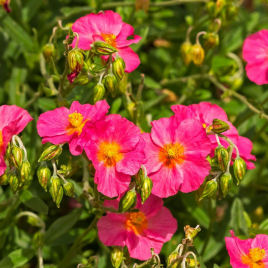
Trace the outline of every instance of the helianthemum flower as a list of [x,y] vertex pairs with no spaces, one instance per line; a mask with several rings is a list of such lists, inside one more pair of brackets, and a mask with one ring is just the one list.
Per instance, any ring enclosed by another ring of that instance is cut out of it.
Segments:
[[5,153],[7,146],[11,139],[13,135],[16,135],[23,131],[23,130],[27,125],[33,119],[26,110],[14,105],[2,105],[4,106],[0,106],[0,176],[4,174],[6,167],[6,165],[4,159]]
[[[183,118],[195,118],[200,121],[203,126],[205,131],[207,127],[211,125],[214,119],[219,119],[228,123],[230,129],[223,133],[226,136],[237,146],[239,150],[239,155],[245,160],[248,169],[252,169],[256,166],[251,162],[256,160],[255,156],[251,154],[252,148],[252,142],[247,138],[239,135],[236,129],[228,119],[228,117],[224,110],[220,107],[218,105],[207,102],[203,102],[187,106],[179,105],[172,106],[171,108],[174,112],[179,121],[183,113]],[[208,135],[214,150],[218,145],[216,140],[215,135]],[[220,138],[220,143],[227,148],[228,144],[224,139]],[[236,151],[234,149],[233,157],[234,159],[236,155]]]
[[145,165],[148,175],[153,180],[153,186],[152,193],[160,197],[167,197],[175,194],[179,191],[186,192],[190,192],[198,189],[203,182],[206,176],[209,174],[210,166],[206,158],[211,150],[210,143],[199,121],[193,119],[189,119],[180,121],[174,116],[168,118],[164,118],[152,122],[152,127],[151,134],[144,134],[143,136],[146,144],[145,148],[146,160]]
[[268,267],[268,235],[261,234],[257,235],[254,239],[241,240],[235,236],[233,231],[231,231],[232,237],[225,237],[226,247],[230,257],[230,262],[233,268],[264,268]]
[[268,30],[264,29],[257,32],[247,37],[244,42],[243,47],[243,59],[247,62],[246,69],[247,75],[250,80],[259,85],[268,84]]
[[69,143],[70,152],[74,155],[78,155],[82,153],[84,145],[88,142],[84,137],[84,131],[87,125],[90,125],[103,118],[108,111],[109,107],[106,101],[100,101],[93,105],[87,104],[81,105],[78,101],[74,101],[69,110],[65,107],[56,108],[55,110],[49,111],[41,114],[38,120],[37,125],[38,134],[43,138],[42,141],[44,143],[49,142],[54,144],[58,144]]
[[[78,44],[78,48],[85,50],[90,50],[92,44],[96,41],[103,41],[114,47],[118,51],[113,54],[113,59],[117,55],[121,57],[125,61],[126,67],[125,72],[131,72],[137,68],[140,63],[139,57],[129,46],[140,41],[141,37],[137,35],[134,35],[134,28],[130,25],[123,22],[119,14],[109,10],[96,14],[92,13],[80,18],[73,23],[72,28],[73,32],[77,33],[79,37]],[[77,42],[77,37],[73,40],[72,46],[75,47]]]
[[98,191],[109,197],[115,197],[127,190],[128,187],[131,180],[131,176],[137,173],[144,159],[143,146],[143,142],[139,128],[129,121],[119,115],[109,115],[103,120],[96,123],[94,127],[88,130],[88,139],[91,141],[85,146],[85,151],[88,157],[92,162],[95,168],[95,182],[98,186]]
[[[135,212],[117,213],[111,213],[109,212],[99,220],[97,225],[99,237],[102,242],[103,243],[108,246],[127,246],[130,256],[130,257],[142,260],[145,260],[151,258],[151,248],[153,248],[155,253],[159,253],[164,243],[170,240],[177,228],[177,223],[168,209],[163,206],[163,201],[158,197],[151,195],[146,202],[142,205],[139,197]],[[118,200],[113,200],[111,201],[106,201],[105,205],[109,207],[118,208]]]

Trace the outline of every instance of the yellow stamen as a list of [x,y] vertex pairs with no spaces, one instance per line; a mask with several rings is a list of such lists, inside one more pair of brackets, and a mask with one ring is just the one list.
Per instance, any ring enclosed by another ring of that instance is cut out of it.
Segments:
[[147,228],[148,222],[146,217],[144,213],[140,211],[136,212],[132,212],[128,213],[126,222],[125,223],[127,230],[132,231],[137,235],[141,235],[146,228]]
[[88,120],[89,119],[84,120],[83,115],[80,113],[75,112],[71,114],[69,114],[69,124],[66,129],[68,135],[71,135],[75,133],[79,135],[82,133],[83,128],[85,124]]
[[183,163],[185,159],[184,156],[184,146],[178,143],[173,143],[175,144],[166,144],[159,152],[159,160],[164,163],[164,165],[168,167],[168,168],[172,168],[176,166],[176,164],[180,164],[179,165]]
[[4,142],[3,141],[3,137],[1,129],[0,132],[0,154],[3,148]]
[[105,33],[101,34],[101,35],[105,42],[112,46],[116,48],[116,36],[113,34],[106,34]]
[[241,258],[243,264],[248,265],[249,268],[265,268],[265,264],[263,262],[264,257],[265,259],[266,253],[264,249],[257,248],[253,248],[251,249],[250,249],[248,254],[247,255],[243,255]]

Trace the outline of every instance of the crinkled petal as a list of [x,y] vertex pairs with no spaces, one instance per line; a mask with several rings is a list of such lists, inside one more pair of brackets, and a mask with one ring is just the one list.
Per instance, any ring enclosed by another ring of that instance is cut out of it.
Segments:
[[[126,47],[134,43],[138,43],[141,39],[141,37],[137,35],[134,35],[134,28],[130,24],[124,23],[122,24],[122,28],[119,34],[116,39],[116,44],[118,48],[121,48]],[[130,39],[129,36],[134,37]]]
[[155,216],[161,209],[163,206],[163,200],[160,198],[152,194],[151,194],[144,204],[141,203],[141,199],[140,196],[138,196],[137,205],[136,207],[145,214],[147,219],[148,219]]
[[135,70],[140,64],[140,60],[138,54],[135,53],[132,49],[133,48],[127,47],[123,47],[125,48],[120,48],[118,51],[118,55],[124,60],[125,64],[125,72],[129,73]]

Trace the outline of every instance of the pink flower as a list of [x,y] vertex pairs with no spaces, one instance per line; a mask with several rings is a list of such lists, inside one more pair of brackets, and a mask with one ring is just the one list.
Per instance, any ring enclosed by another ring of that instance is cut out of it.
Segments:
[[33,119],[27,111],[15,105],[4,105],[0,106],[0,176],[4,174],[6,167],[4,157],[7,146],[11,139],[13,135],[16,135],[23,131],[23,130],[27,125]]
[[263,268],[268,267],[268,235],[260,234],[253,239],[242,240],[236,237],[235,236],[233,231],[231,231],[232,237],[225,237],[226,247],[230,257],[230,263],[233,268]]
[[87,134],[90,141],[85,148],[85,151],[88,157],[92,162],[96,171],[95,174],[95,183],[98,184],[98,191],[109,197],[115,197],[127,190],[128,187],[131,180],[131,176],[137,173],[144,159],[143,147],[143,142],[139,128],[129,121],[119,115],[109,115],[104,120],[97,122],[94,128],[89,129]]
[[10,1],[12,0],[0,0],[0,5],[2,5],[4,9],[5,9],[7,13],[10,13],[11,12],[10,5]]
[[211,146],[209,140],[206,135],[200,122],[194,119],[179,120],[174,116],[168,118],[164,118],[152,122],[152,127],[151,134],[144,134],[143,137],[146,143],[145,150],[146,160],[145,165],[148,175],[153,180],[153,186],[152,193],[160,197],[167,197],[175,194],[179,191],[184,192],[190,192],[198,189],[210,171],[210,166],[206,158],[211,153]]
[[[251,161],[255,161],[256,157],[251,154],[252,147],[252,143],[249,139],[239,135],[236,129],[229,120],[224,110],[216,104],[212,104],[208,102],[203,102],[187,106],[179,105],[175,105],[171,107],[171,108],[175,114],[175,116],[179,119],[183,114],[184,118],[195,118],[201,122],[205,130],[208,126],[212,124],[213,119],[217,118],[228,123],[230,128],[227,132],[222,133],[233,141],[232,142],[238,147],[241,157],[245,160],[248,169],[252,169],[256,167]],[[214,150],[218,145],[216,141],[215,135],[208,135],[209,138],[213,148]],[[227,148],[228,144],[224,139],[220,138],[220,143]],[[234,149],[233,158],[236,158],[236,153]]]
[[[107,43],[117,49],[117,53],[112,54],[114,59],[117,55],[121,57],[125,61],[126,67],[125,72],[131,72],[137,68],[140,63],[139,57],[129,46],[134,43],[138,43],[140,41],[141,37],[137,35],[134,35],[134,28],[130,25],[123,22],[119,14],[109,10],[96,14],[92,13],[80,18],[74,22],[72,26],[72,30],[79,35],[78,48],[85,50],[90,50],[92,44],[96,41],[103,41]],[[75,47],[76,43],[77,37],[73,40],[72,47]],[[105,59],[109,59],[106,56]],[[128,37],[133,37],[131,39]]]
[[243,59],[247,62],[246,69],[247,75],[250,80],[259,85],[268,84],[268,30],[264,29],[247,37],[244,42],[243,47]]
[[86,126],[91,124],[103,118],[108,111],[109,107],[106,101],[99,101],[94,105],[87,104],[81,105],[78,101],[74,101],[69,110],[65,107],[61,107],[41,114],[38,120],[37,125],[38,134],[43,138],[42,143],[49,142],[53,144],[58,144],[69,143],[69,147],[70,151],[73,155],[78,155],[82,153],[84,145],[88,142],[84,137],[84,131]]
[[[97,224],[99,237],[102,243],[108,246],[127,246],[130,256],[131,257],[136,259],[145,260],[151,258],[151,248],[153,248],[155,253],[160,253],[163,244],[171,239],[177,228],[177,222],[167,208],[163,207],[163,201],[158,197],[151,195],[142,206],[139,197],[136,207],[138,211],[132,212],[121,213],[123,214],[109,212],[99,220]],[[118,207],[118,200],[109,201],[109,203],[113,207]]]

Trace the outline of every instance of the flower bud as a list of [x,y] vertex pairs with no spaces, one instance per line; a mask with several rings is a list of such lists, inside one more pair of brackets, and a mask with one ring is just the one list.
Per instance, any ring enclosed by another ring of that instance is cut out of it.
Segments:
[[189,268],[193,268],[200,267],[200,263],[196,260],[193,258],[186,258],[187,267]]
[[119,268],[123,260],[123,249],[120,247],[114,247],[112,251],[110,256],[111,258],[111,262],[114,268]]
[[121,199],[119,205],[119,211],[123,212],[127,211],[133,207],[135,206],[137,198],[137,194],[136,193],[135,188],[133,188],[124,194],[124,195]]
[[230,128],[228,123],[227,123],[223,121],[218,119],[214,119],[212,123],[212,131],[217,134],[219,134],[226,131]]
[[0,185],[7,185],[9,183],[9,179],[7,174],[2,174],[4,175],[0,176]]
[[100,100],[103,99],[105,92],[105,88],[103,84],[102,83],[98,83],[94,88],[93,90],[94,98],[93,97],[94,103],[95,103]]
[[20,171],[20,181],[22,185],[25,184],[26,181],[31,180],[31,165],[29,161],[23,161]]
[[38,162],[45,161],[49,161],[60,155],[62,152],[62,147],[58,145],[52,145],[50,146],[46,149],[44,150],[39,159]]
[[105,42],[99,41],[95,42],[94,42],[93,46],[93,50],[95,54],[100,55],[111,55],[113,53],[117,52],[117,49],[109,44]]
[[112,65],[113,74],[115,75],[118,80],[121,80],[123,77],[125,73],[125,63],[123,59],[119,57],[117,58],[116,58]]
[[34,248],[38,249],[39,248],[43,247],[44,241],[44,233],[45,232],[39,231],[35,233],[33,237],[33,244]]
[[69,51],[67,59],[68,59],[68,64],[71,71],[72,72],[74,72],[79,73],[81,70],[83,66],[84,61],[84,57],[80,50],[78,49],[74,49],[70,51]]
[[176,268],[179,267],[179,263],[178,261],[174,261],[178,259],[179,255],[180,254],[176,251],[173,251],[168,257],[167,262],[167,266],[172,268]]
[[152,180],[148,177],[145,177],[142,184],[141,189],[141,196],[142,204],[147,200],[150,195],[152,190],[153,184]]
[[42,51],[46,61],[50,61],[55,55],[55,48],[53,44],[51,43],[47,43],[49,44],[44,45]]
[[127,110],[132,120],[133,119],[134,119],[136,108],[136,103],[132,101],[130,101],[127,105]]
[[228,172],[226,172],[220,176],[220,184],[221,190],[223,194],[224,199],[227,195],[229,191],[231,183],[232,183],[232,175]]
[[181,46],[180,50],[183,61],[185,65],[189,65],[192,59],[191,51],[192,47],[192,44],[190,42],[186,41],[181,45]]
[[207,48],[213,48],[217,46],[218,46],[219,42],[219,35],[216,33],[207,33],[202,37],[205,39],[204,46]]
[[239,157],[235,159],[233,165],[234,174],[237,181],[237,185],[238,185],[245,175],[246,171],[246,164],[244,160],[241,158]]
[[217,156],[218,165],[221,171],[225,172],[229,161],[229,154],[227,150],[222,146],[220,146],[216,148],[215,153],[216,158]]
[[205,57],[205,52],[202,46],[201,45],[196,43],[196,44],[192,46],[191,50],[191,54],[192,60],[193,61],[195,65],[200,66],[198,65],[202,65],[203,62]]
[[11,175],[10,175],[9,179],[9,183],[12,191],[15,193],[16,193],[19,188],[19,181],[18,177],[14,174],[13,174]]
[[116,75],[110,74],[109,74],[105,76],[103,80],[104,81],[104,85],[105,87],[112,97],[115,97],[117,93],[117,80],[115,76]]
[[49,191],[53,201],[54,201],[59,209],[60,205],[63,195],[63,189],[61,185],[61,181],[59,177],[55,176],[52,176],[51,179],[50,188],[49,186]]
[[218,184],[216,180],[214,179],[207,181],[204,189],[199,200],[200,202],[203,198],[208,197],[213,197],[216,193],[218,188]]
[[82,73],[78,73],[80,74],[75,78],[73,82],[76,84],[74,85],[84,85],[88,84],[90,80],[88,75],[84,73],[80,72]]
[[44,167],[40,166],[37,171],[37,175],[39,183],[46,192],[47,190],[47,186],[49,181],[51,177],[51,172],[49,168],[48,167]]
[[188,225],[187,224],[184,228],[185,236],[185,238],[191,241],[192,241],[201,230],[200,226],[199,225],[194,228]]
[[11,152],[11,159],[14,166],[18,169],[22,164],[24,154],[22,149],[19,147],[15,145],[13,147],[12,145]]
[[68,197],[74,197],[74,184],[71,182],[66,182],[63,184],[64,192]]

